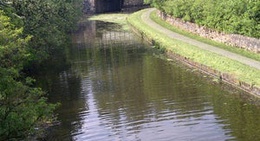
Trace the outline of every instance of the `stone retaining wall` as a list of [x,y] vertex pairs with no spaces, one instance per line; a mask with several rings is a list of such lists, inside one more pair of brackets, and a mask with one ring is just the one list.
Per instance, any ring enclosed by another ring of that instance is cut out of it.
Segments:
[[210,67],[193,61],[188,58],[182,56],[171,51],[167,51],[166,54],[168,57],[179,60],[179,61],[183,62],[191,67],[193,67],[198,69],[203,72],[213,76],[217,77],[221,80],[234,86],[241,89],[258,97],[260,97],[260,88],[255,86],[256,85],[249,84],[245,82],[239,80],[231,74],[225,73],[223,73],[217,70],[213,69]]
[[143,5],[144,1],[143,3],[143,0],[124,0],[124,2],[123,6],[126,7],[135,6],[139,6]]
[[215,30],[210,29],[203,26],[199,26],[193,23],[187,22],[184,21],[178,18],[175,18],[160,11],[157,12],[157,13],[162,19],[175,26],[179,28],[198,35],[212,40],[236,47],[243,48],[250,51],[258,53],[260,53],[260,39],[253,38],[240,35],[236,34],[227,34],[215,31]]
[[[214,76],[227,83],[233,86],[241,89],[257,97],[258,98],[260,98],[260,87],[255,86],[254,84],[250,84],[239,80],[231,74],[221,72],[210,67],[193,61],[190,59],[173,52],[172,51],[166,50],[165,54],[170,58],[173,59],[177,60],[181,62],[182,62],[190,67],[196,68],[201,71],[212,76]],[[136,29],[136,28],[132,26],[132,30],[143,39],[149,42],[154,45],[159,45],[158,47],[160,47],[160,45],[161,44],[149,37],[143,32]]]
[[121,11],[124,7],[124,9],[126,8],[139,7],[144,6],[144,0],[83,0],[83,11],[85,14],[89,14],[102,13],[106,12]]

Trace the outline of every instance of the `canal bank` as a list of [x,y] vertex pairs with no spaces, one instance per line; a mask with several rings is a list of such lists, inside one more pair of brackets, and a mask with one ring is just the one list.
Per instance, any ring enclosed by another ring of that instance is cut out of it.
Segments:
[[260,75],[259,66],[260,62],[231,52],[208,45],[175,33],[157,24],[150,19],[149,15],[154,9],[147,9],[140,11],[133,14],[128,18],[128,21],[135,31],[141,36],[149,41],[156,47],[164,49],[166,54],[170,57],[181,61],[204,72],[214,76],[221,80],[250,93],[258,97],[260,96]]
[[45,64],[46,66],[41,68],[41,72],[38,73],[37,80],[41,87],[49,93],[48,98],[51,103],[62,103],[57,110],[57,119],[61,124],[51,127],[47,135],[43,140],[71,140],[75,141],[96,140],[108,141],[121,140],[140,140],[144,141],[173,140],[191,140],[195,141],[208,140],[214,141],[225,140],[260,140],[260,121],[259,98],[254,103],[251,98],[245,98],[250,96],[239,90],[235,90],[221,83],[212,82],[206,81],[211,77],[206,77],[198,72],[190,69],[175,60],[167,61],[162,54],[131,32],[127,31],[122,31],[123,28],[115,22],[101,22],[103,18],[98,21],[87,21],[80,24],[78,30],[72,34],[72,45],[66,49],[66,53],[60,55],[56,55],[56,59]]

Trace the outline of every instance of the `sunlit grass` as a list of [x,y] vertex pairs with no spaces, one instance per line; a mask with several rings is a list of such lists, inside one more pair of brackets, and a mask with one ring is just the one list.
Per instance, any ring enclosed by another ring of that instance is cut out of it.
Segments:
[[157,16],[156,11],[153,11],[150,16],[152,20],[164,27],[172,31],[186,36],[199,41],[215,46],[226,50],[231,52],[236,53],[241,55],[255,60],[260,61],[260,54],[259,54],[252,52],[248,51],[244,49],[239,48],[226,45],[222,43],[217,42],[206,38],[201,37],[197,35],[180,29],[166,22],[159,17]]
[[100,21],[114,23],[121,25],[123,30],[129,30],[129,27],[127,23],[127,20],[126,20],[129,15],[130,14],[124,13],[107,13],[105,14],[100,14],[89,17],[88,20],[91,20]]
[[148,26],[142,21],[141,17],[142,13],[147,10],[143,10],[133,14],[128,17],[128,22],[134,27],[147,37],[154,40],[157,44],[158,43],[161,48],[165,48],[165,50],[170,51],[171,51],[180,55],[188,58],[195,62],[208,66],[212,68],[221,72],[230,74],[232,75],[239,80],[247,83],[255,85],[259,87],[260,85],[260,71],[256,69],[243,64],[237,61],[223,57],[212,52],[206,51],[197,47],[181,41],[172,39],[169,37],[159,32]]

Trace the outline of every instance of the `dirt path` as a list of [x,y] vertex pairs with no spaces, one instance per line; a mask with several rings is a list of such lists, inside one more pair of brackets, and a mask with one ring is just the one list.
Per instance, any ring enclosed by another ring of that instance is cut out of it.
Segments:
[[150,19],[150,15],[152,11],[156,10],[155,8],[151,8],[144,12],[141,17],[143,21],[144,22],[149,26],[162,33],[167,35],[168,37],[182,41],[198,47],[200,48],[223,56],[237,61],[249,66],[253,67],[259,70],[260,70],[260,62],[243,56],[215,47],[201,42],[190,38],[174,32],[167,29],[156,23],[152,20]]

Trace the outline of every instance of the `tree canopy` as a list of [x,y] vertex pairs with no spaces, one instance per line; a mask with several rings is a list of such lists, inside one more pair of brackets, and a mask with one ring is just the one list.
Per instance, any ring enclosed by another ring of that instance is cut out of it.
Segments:
[[80,1],[62,0],[24,0],[20,1],[16,0],[2,0],[0,3],[0,79],[0,140],[6,140],[14,138],[24,138],[29,135],[36,132],[35,127],[47,122],[51,122],[53,118],[53,112],[57,104],[51,104],[47,103],[47,99],[44,97],[46,93],[39,88],[35,87],[34,80],[27,75],[24,71],[25,67],[30,67],[31,63],[39,63],[52,55],[52,50],[54,50],[61,47],[66,40],[68,31],[71,31],[73,26],[77,21],[80,15],[77,6]]

